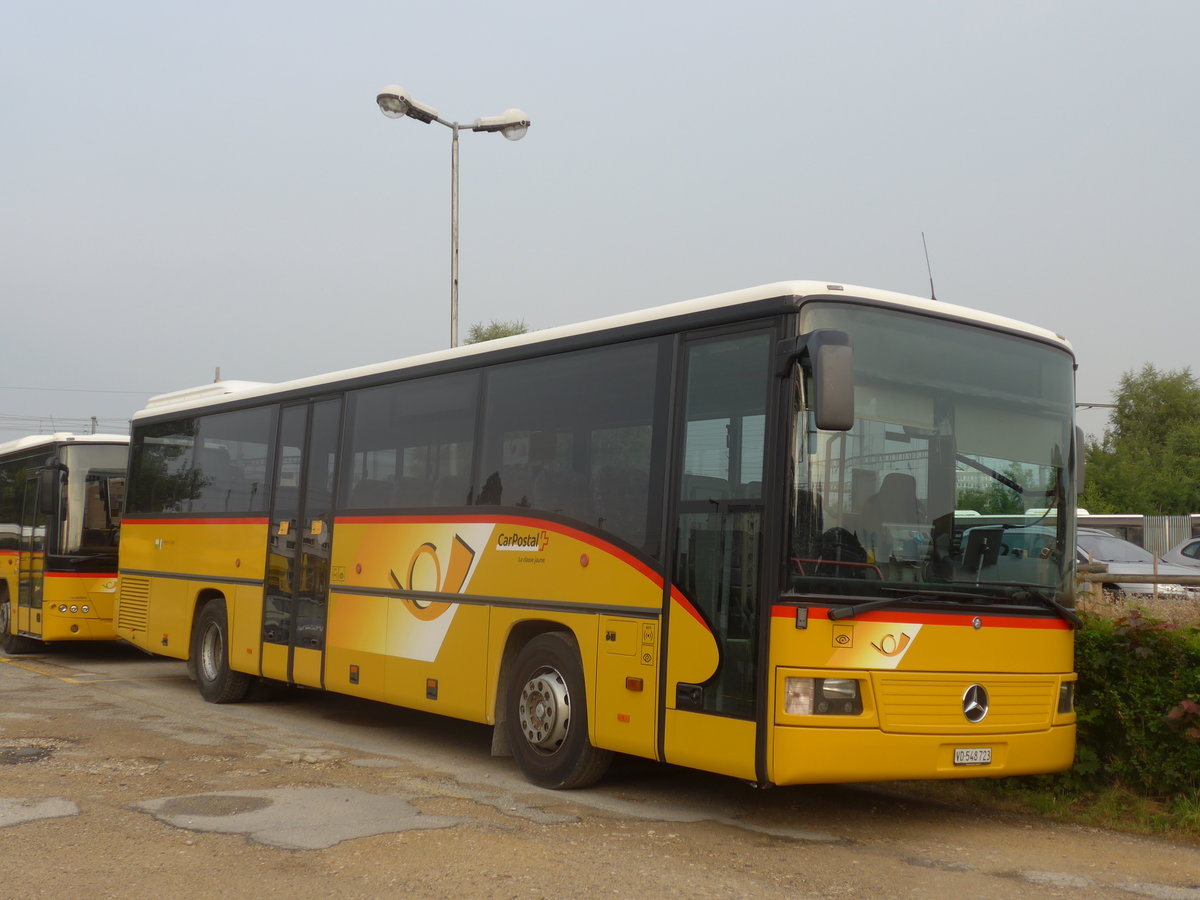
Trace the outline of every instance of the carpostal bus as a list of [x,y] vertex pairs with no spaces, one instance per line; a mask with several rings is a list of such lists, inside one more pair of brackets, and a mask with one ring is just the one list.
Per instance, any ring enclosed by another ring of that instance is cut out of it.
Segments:
[[60,433],[32,436],[0,444],[0,646],[8,654],[34,652],[46,642],[116,639],[113,617],[116,594],[118,538],[127,464],[128,436],[105,434],[77,435]]
[[258,678],[338,692],[493,725],[493,753],[512,755],[531,782],[556,789],[597,779],[617,752],[771,784],[1011,775],[1061,770],[1073,763],[1073,517],[1059,517],[1047,553],[1019,558],[954,546],[956,495],[983,488],[1015,508],[1076,508],[1073,355],[1065,339],[1046,330],[944,303],[836,283],[781,283],[278,385],[226,384],[156,398],[134,417],[117,620],[118,634],[146,650],[187,660],[204,698],[237,701]]

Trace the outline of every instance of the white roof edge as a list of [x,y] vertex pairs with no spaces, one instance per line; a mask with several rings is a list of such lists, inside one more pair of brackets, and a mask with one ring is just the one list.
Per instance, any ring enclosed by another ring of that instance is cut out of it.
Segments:
[[150,397],[145,408],[139,411],[138,415],[158,412],[176,407],[184,408],[227,399],[231,395],[247,393],[275,387],[271,382],[239,381],[218,381]]
[[1073,349],[1065,337],[1035,325],[963,306],[891,291],[837,282],[796,280],[777,282],[663,305],[478,343],[276,383],[236,381],[218,382],[151,397],[145,407],[133,416],[134,420],[172,410],[207,406],[229,399],[234,395],[249,397],[272,394],[277,391],[302,390],[341,380],[369,376],[512,347],[517,347],[648,322],[783,296],[844,295],[847,299],[856,297],[916,311],[948,316],[1021,333],[1056,344],[1073,353]]
[[58,443],[95,444],[129,443],[129,436],[125,435],[98,433],[94,434],[78,434],[67,432],[56,432],[54,433],[30,435],[0,443],[0,455]]

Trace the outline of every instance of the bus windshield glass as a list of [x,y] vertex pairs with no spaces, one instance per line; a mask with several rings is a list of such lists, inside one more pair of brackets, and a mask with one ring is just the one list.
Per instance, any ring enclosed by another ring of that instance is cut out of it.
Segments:
[[56,552],[66,555],[110,557],[116,555],[125,482],[126,445],[81,444],[64,448],[63,455],[68,470],[64,488],[63,520],[59,535],[60,545]]
[[813,303],[802,310],[801,333],[833,328],[850,334],[854,358],[855,416],[853,428],[847,432],[818,431],[810,406],[811,374],[798,365],[793,407],[791,536],[786,563],[790,595],[858,598],[944,604],[994,603],[1013,598],[1022,605],[1071,603],[1070,567],[1074,542],[1073,514],[1073,359],[1065,349],[1014,334],[870,305]]

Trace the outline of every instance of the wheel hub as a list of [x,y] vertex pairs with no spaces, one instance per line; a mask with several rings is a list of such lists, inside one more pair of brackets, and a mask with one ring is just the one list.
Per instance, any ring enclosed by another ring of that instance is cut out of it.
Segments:
[[215,627],[208,627],[204,633],[201,645],[200,665],[205,681],[213,681],[218,677],[222,646],[221,635],[219,629]]
[[570,719],[570,699],[565,680],[557,670],[546,667],[535,672],[526,683],[521,692],[518,708],[521,729],[529,744],[543,753],[552,754],[562,745],[568,730]]

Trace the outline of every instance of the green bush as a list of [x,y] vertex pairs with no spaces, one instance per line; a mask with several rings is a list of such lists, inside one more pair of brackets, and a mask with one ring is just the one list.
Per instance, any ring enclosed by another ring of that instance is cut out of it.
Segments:
[[1155,798],[1200,791],[1200,629],[1178,629],[1134,611],[1116,621],[1085,613],[1084,626],[1076,635],[1078,743],[1076,767],[1062,778],[1072,787],[1090,790],[1118,783]]

